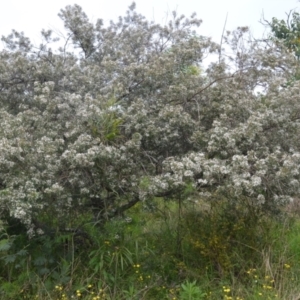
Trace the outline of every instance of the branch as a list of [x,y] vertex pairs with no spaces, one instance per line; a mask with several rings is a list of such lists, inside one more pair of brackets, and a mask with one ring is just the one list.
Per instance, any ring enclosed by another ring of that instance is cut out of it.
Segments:
[[132,207],[137,203],[140,201],[139,197],[136,195],[132,200],[123,205],[119,207],[108,215],[108,219],[110,219],[119,215],[120,215],[127,210]]
[[227,22],[228,14],[228,13],[227,11],[225,22],[223,28],[221,39],[220,44],[219,59],[219,64],[221,61],[222,51],[222,47],[224,35],[225,30]]
[[235,73],[229,76],[226,76],[218,78],[212,81],[204,87],[195,93],[190,97],[187,100],[187,102],[189,102],[196,96],[200,94],[205,90],[209,88],[210,86],[219,81],[226,79],[233,78],[235,75]]

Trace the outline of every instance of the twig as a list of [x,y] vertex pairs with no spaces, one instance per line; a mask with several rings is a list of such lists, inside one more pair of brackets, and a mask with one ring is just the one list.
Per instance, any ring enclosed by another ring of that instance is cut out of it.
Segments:
[[224,34],[227,22],[228,14],[228,13],[227,11],[226,18],[224,24],[222,33],[221,38],[220,44],[219,57],[219,64],[221,60],[222,49],[222,46]]

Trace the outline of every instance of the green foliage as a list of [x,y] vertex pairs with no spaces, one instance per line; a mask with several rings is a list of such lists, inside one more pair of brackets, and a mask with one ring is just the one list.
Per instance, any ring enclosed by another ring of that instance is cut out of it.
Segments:
[[269,25],[270,26],[275,38],[279,39],[277,40],[282,40],[289,50],[295,53],[295,54],[299,59],[300,53],[300,15],[298,12],[294,11],[290,11],[290,13],[289,13],[286,21],[282,20],[278,20],[277,18],[273,18]]
[[290,11],[287,15],[287,20],[280,20],[276,18],[272,18],[272,21],[267,23],[271,30],[272,34],[272,38],[276,41],[281,41],[287,47],[288,51],[294,53],[298,60],[297,65],[297,69],[288,80],[284,87],[292,85],[300,79],[299,65],[300,51],[300,14],[296,11]]
[[247,261],[255,263],[259,263],[260,259],[260,252],[265,247],[268,242],[268,223],[264,217],[257,211],[253,211],[246,198],[242,201],[236,201],[236,199],[228,199],[219,196],[214,198],[210,207],[203,211],[192,211],[188,212],[185,218],[185,223],[188,231],[185,238],[189,246],[188,250],[189,256],[187,260],[192,259],[196,254],[198,261],[194,267],[199,269],[199,271],[209,268],[216,273],[216,276],[223,276],[227,273],[233,271],[239,273],[242,267]]
[[188,300],[205,299],[206,293],[203,293],[197,284],[196,281],[190,282],[189,283],[188,281],[182,284],[181,285],[181,290],[179,294],[180,299],[184,300]]
[[116,98],[111,98],[103,107],[103,112],[98,115],[92,117],[90,121],[90,128],[91,132],[94,137],[99,137],[103,141],[112,142],[119,137],[121,133],[120,131],[120,127],[122,123],[122,120],[119,115],[118,110],[118,106]]
[[199,67],[191,65],[192,66],[188,66],[184,68],[182,72],[185,74],[190,75],[199,76],[201,73],[201,69]]
[[299,245],[300,241],[300,224],[298,219],[297,218],[295,222],[292,226],[292,230],[289,230],[289,232],[287,234],[288,243],[289,247],[289,254],[292,259],[292,261],[299,261],[300,259],[300,253],[298,245]]
[[[70,299],[74,298],[89,300],[99,297],[103,299],[141,299],[145,300],[160,299],[258,299],[262,297],[266,299],[289,299],[299,285],[300,275],[298,238],[299,232],[299,221],[283,215],[277,218],[261,217],[258,212],[250,211],[251,205],[246,209],[248,199],[244,199],[244,205],[237,207],[234,198],[221,197],[216,195],[213,202],[200,199],[196,202],[191,201],[179,207],[179,201],[169,201],[162,203],[161,199],[155,199],[157,205],[154,212],[144,208],[142,202],[125,216],[117,218],[106,224],[100,229],[87,222],[85,228],[91,239],[91,243],[85,244],[71,235],[57,235],[51,239],[43,236],[17,241],[4,233],[1,240],[2,249],[1,253],[1,284],[0,295],[6,299],[14,299],[20,295],[20,289],[25,300],[36,296],[40,299]],[[178,256],[178,225],[180,221],[180,252]],[[13,262],[4,262],[7,255],[15,257]],[[28,251],[23,256],[18,254],[24,248]],[[182,213],[177,214],[180,207]]]
[[132,286],[130,286],[128,290],[124,290],[123,293],[125,295],[125,299],[128,300],[137,300],[138,298],[137,294],[137,290]]

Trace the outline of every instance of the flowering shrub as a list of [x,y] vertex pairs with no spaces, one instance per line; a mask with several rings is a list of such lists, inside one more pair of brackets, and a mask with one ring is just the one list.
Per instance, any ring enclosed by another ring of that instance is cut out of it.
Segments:
[[[82,213],[93,213],[95,221],[104,221],[125,211],[140,201],[151,201],[152,197],[175,198],[182,194],[187,186],[192,186],[200,197],[208,197],[215,191],[248,197],[256,207],[269,212],[299,194],[300,142],[299,138],[300,86],[297,81],[285,88],[285,84],[297,72],[298,62],[281,43],[252,41],[248,36],[246,28],[239,28],[223,37],[224,44],[231,49],[228,55],[216,44],[196,31],[202,22],[193,15],[188,19],[175,13],[167,25],[161,25],[150,22],[136,12],[133,3],[124,17],[105,26],[101,19],[92,24],[79,5],[68,6],[59,13],[67,31],[63,47],[56,46],[57,39],[52,32],[43,30],[41,44],[35,47],[24,34],[13,31],[10,36],[1,38],[6,48],[0,52],[0,114],[1,118],[0,139],[0,216],[5,221],[12,217],[26,225],[29,234],[35,234],[38,228],[43,233],[42,215],[54,216],[57,223],[65,226],[76,216]],[[219,53],[219,59],[205,68],[203,62],[210,53]]]

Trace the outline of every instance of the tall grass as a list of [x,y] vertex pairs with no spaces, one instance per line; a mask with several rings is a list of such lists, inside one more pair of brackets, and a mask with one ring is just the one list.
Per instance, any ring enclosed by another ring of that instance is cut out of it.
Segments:
[[[28,239],[25,234],[16,235],[4,226],[0,238],[0,299],[84,299],[88,300],[105,299],[183,299],[230,299],[234,300],[249,299],[280,299],[295,300],[300,298],[300,221],[297,213],[284,210],[274,217],[253,208],[246,198],[238,201],[220,197],[211,202],[198,201],[182,202],[177,200],[165,202],[161,199],[154,199],[151,207],[141,202],[124,216],[115,219],[100,228],[86,221],[81,229],[86,235],[64,234],[46,235]],[[80,222],[86,218],[82,215]]]

